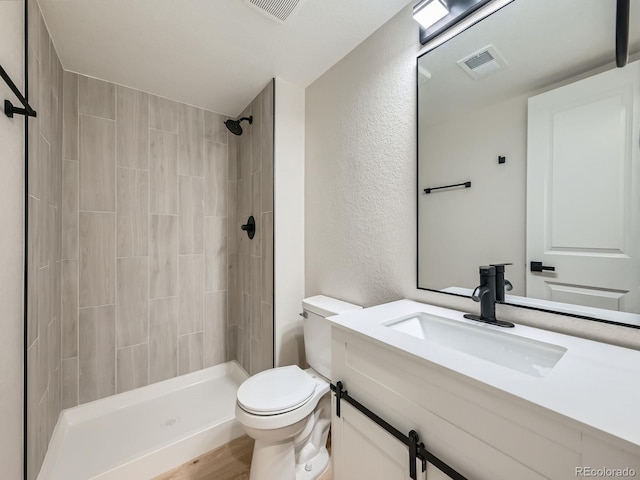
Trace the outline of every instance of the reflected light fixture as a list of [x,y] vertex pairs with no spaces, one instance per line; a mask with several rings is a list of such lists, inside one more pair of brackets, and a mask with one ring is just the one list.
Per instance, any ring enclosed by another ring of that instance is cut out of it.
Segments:
[[449,10],[445,4],[440,0],[422,0],[413,7],[413,17],[423,28],[427,29],[449,14]]
[[[444,33],[451,30],[455,26],[461,23],[468,18],[475,17],[474,13],[487,5],[486,14],[481,15],[473,21],[468,24],[466,28],[475,23],[512,0],[422,0],[413,7],[413,18],[420,23],[420,43],[424,45]],[[496,8],[492,10],[490,4],[494,4]]]

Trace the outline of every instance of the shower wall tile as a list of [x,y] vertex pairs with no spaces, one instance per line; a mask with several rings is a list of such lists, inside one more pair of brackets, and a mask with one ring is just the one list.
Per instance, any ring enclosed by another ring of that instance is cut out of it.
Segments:
[[54,319],[61,319],[62,299],[62,287],[61,283],[62,275],[62,261],[56,261],[53,265],[51,272],[52,276],[51,281],[50,279],[53,288],[52,301],[52,315]]
[[262,205],[263,211],[273,211],[274,199],[274,159],[273,118],[264,125],[267,127],[265,131],[270,133],[263,135],[263,142],[262,173]]
[[116,298],[116,317],[117,335],[116,344],[117,348],[121,348],[148,342],[148,317],[149,265],[148,256],[139,258],[118,258],[116,267],[117,273]]
[[147,343],[123,348],[118,348],[116,352],[116,363],[117,393],[121,393],[127,391],[147,385],[149,382],[149,346]]
[[160,214],[178,214],[178,140],[177,135],[156,130],[150,130],[150,159],[149,163],[150,171],[150,212]]
[[178,334],[181,335],[203,331],[204,302],[203,304],[203,267],[204,257],[201,255],[179,255],[179,309]]
[[205,292],[212,292],[226,290],[227,286],[227,254],[226,247],[227,227],[225,218],[215,217],[205,217]]
[[247,178],[240,178],[237,182],[237,201],[236,213],[238,219],[246,219],[251,213],[251,177]]
[[245,234],[240,228],[242,222],[240,222],[237,213],[237,199],[238,181],[229,181],[227,187],[228,191],[227,222],[227,255],[238,254],[238,234]]
[[37,407],[36,417],[35,419],[37,423],[36,426],[37,430],[36,445],[35,444],[36,452],[36,460],[39,466],[41,465],[47,450],[48,441],[47,443],[48,433],[48,407],[48,390],[38,403]]
[[227,325],[226,329],[227,333],[226,338],[226,361],[236,360],[237,356],[237,327],[234,325]]
[[79,209],[78,182],[79,175],[78,170],[78,162],[65,160],[63,163],[62,190],[62,230],[61,234],[62,238],[62,257],[65,259],[76,259],[78,256],[78,213]]
[[261,257],[256,257],[252,256],[250,259],[250,266],[251,284],[250,288],[251,302],[251,334],[254,339],[258,340],[262,339],[261,309],[262,295],[262,261]]
[[[229,305],[229,311],[236,307],[237,324],[229,323],[228,339],[235,333],[236,357],[245,369],[253,373],[272,367],[273,356],[273,196],[273,81],[250,103],[241,116],[253,115],[253,124],[246,129],[246,133],[239,137],[229,136],[228,167],[229,200],[227,213],[228,217],[228,254],[232,262],[229,266],[229,298],[235,306]],[[249,214],[256,218],[257,228],[255,238],[250,240],[237,229]],[[232,284],[233,269],[238,273]],[[235,288],[239,291],[237,295],[230,291]]]
[[73,259],[62,261],[62,311],[61,315],[62,323],[62,358],[65,359],[79,356],[78,355],[78,260]]
[[79,309],[79,402],[84,403],[115,394],[115,305],[106,305],[98,307],[84,308]]
[[28,222],[29,240],[27,246],[28,283],[27,290],[29,292],[27,300],[27,318],[28,346],[32,345],[37,338],[38,334],[38,271],[39,267],[38,256],[39,233],[38,224],[38,215],[39,201],[29,195],[28,200],[29,217]]
[[180,104],[178,108],[179,112],[179,154],[178,173],[182,175],[200,176],[204,175],[203,163],[204,157],[204,111],[198,108]]
[[249,293],[242,293],[242,299],[240,305],[241,309],[240,316],[240,322],[238,326],[242,328],[249,335],[251,335],[251,310],[252,306],[251,297]]
[[228,181],[237,181],[239,177],[238,170],[238,137],[234,135],[229,135],[227,144],[228,146],[227,154],[228,156]]
[[191,177],[180,175],[179,178],[179,254],[203,254],[203,218],[204,196],[204,182],[203,178],[197,177]]
[[46,451],[51,433],[61,407],[62,311],[62,208],[61,185],[63,177],[62,146],[62,104],[63,94],[62,69],[36,2],[29,0],[31,4],[27,21],[31,28],[27,46],[29,55],[27,66],[30,83],[30,102],[39,114],[31,122],[27,139],[29,151],[29,169],[26,206],[28,210],[28,234],[25,247],[27,270],[26,310],[27,374],[28,390],[26,399],[28,428],[26,441],[27,451],[28,478],[36,478]]
[[238,179],[249,179],[252,172],[252,157],[250,137],[249,135],[243,135],[237,138],[238,154],[238,161],[237,165]]
[[51,187],[50,182],[45,179],[50,179],[50,150],[48,142],[41,136],[40,138],[39,157],[39,178],[43,180],[40,183],[40,200],[37,219],[38,223],[39,238],[38,247],[38,264],[40,267],[48,265],[49,251],[52,246],[49,240],[48,233],[48,217],[49,191]]
[[112,120],[115,120],[116,103],[115,92],[116,89],[114,84],[82,75],[80,75],[78,84],[79,94],[79,100],[78,109],[79,113]]
[[38,287],[38,370],[38,384],[37,395],[40,399],[47,389],[49,376],[48,364],[49,358],[48,349],[49,345],[48,338],[48,326],[51,319],[51,301],[50,297],[51,293],[49,266],[38,269],[37,279]]
[[228,171],[227,148],[226,144],[206,142],[205,176],[205,180],[208,186],[205,201],[205,215],[210,216],[227,217],[228,193]]
[[40,133],[46,139],[50,139],[52,130],[50,104],[51,89],[49,63],[49,54],[50,40],[43,20],[41,20],[39,48],[38,59],[39,57],[39,108],[37,117],[40,127]]
[[251,177],[251,210],[256,219],[256,228],[255,235],[251,242],[251,255],[256,256],[260,256],[262,250],[261,246],[262,238],[262,233],[263,227],[262,222],[258,221],[261,217],[262,207],[261,182],[261,172],[256,172]]
[[115,122],[108,120],[84,115],[80,115],[80,139],[79,168],[80,176],[79,193],[79,207],[81,211],[100,211],[115,212]]
[[237,254],[228,255],[228,278],[227,276],[228,296],[227,321],[229,325],[236,325],[239,321],[241,294],[240,290],[238,287],[238,279],[240,274]]
[[163,298],[161,299],[150,300],[149,370],[149,383],[153,383],[170,378],[175,377],[178,371],[177,365],[178,333],[177,329],[178,317],[178,298]]
[[149,95],[149,124],[150,128],[169,132],[178,133],[178,103],[164,98],[153,95]]
[[78,386],[79,382],[78,369],[78,357],[74,357],[70,358],[62,359],[61,368],[61,408],[64,409],[73,407],[78,405],[79,401],[78,394]]
[[269,368],[273,366],[274,326],[273,307],[271,304],[262,302],[261,308],[262,310],[261,316],[262,326],[262,343],[264,346],[263,353],[264,355],[262,364],[264,369]]
[[55,218],[56,220],[56,207],[50,204],[48,207],[48,211],[46,217],[46,235],[47,241],[46,258],[46,262],[51,268],[55,261],[55,257],[56,245],[57,241],[55,237],[56,229]]
[[149,242],[150,266],[150,291],[150,298],[161,298],[174,296],[178,296],[178,217],[167,215],[151,215]]
[[263,370],[262,365],[262,359],[264,355],[264,350],[262,341],[251,338],[249,342],[250,348],[250,366],[248,371],[250,375],[254,375],[258,373]]
[[263,92],[252,102],[252,106],[254,121],[250,129],[250,144],[252,161],[251,166],[251,173],[255,173],[261,171],[262,161],[262,130],[263,126],[262,113],[262,97],[264,94]]
[[251,291],[251,257],[248,251],[249,247],[248,243],[250,240],[245,236],[241,235],[239,261],[241,278],[240,283],[241,290],[243,294],[250,295]]
[[[57,376],[55,371],[59,368],[61,361],[61,352],[60,348],[61,344],[60,340],[61,332],[60,323],[56,317],[48,324],[48,341],[49,339],[48,352],[49,356],[48,360],[48,364],[50,375],[50,383]],[[49,390],[53,386],[49,383]]]
[[229,118],[210,111],[204,111],[205,131],[205,140],[210,142],[227,144],[228,132],[224,123]]
[[[28,142],[29,155],[28,164],[28,191],[29,195],[37,199],[40,197],[39,189],[40,177],[39,166],[40,156],[39,152],[40,144],[40,133],[39,122],[35,121],[29,123]],[[36,105],[31,106],[38,111]]]
[[63,75],[63,158],[67,160],[78,160],[78,74],[65,71]]
[[96,213],[80,212],[79,217],[79,307],[84,307],[106,305],[115,303],[115,213]]
[[130,168],[148,169],[149,145],[149,95],[143,92],[120,86],[117,86],[116,94],[117,100],[116,134],[117,138],[117,165]]
[[[227,117],[138,91],[63,71],[58,61],[45,60],[47,70],[34,55],[37,72],[60,90],[44,97],[51,115],[50,135],[30,135],[37,144],[36,173],[30,181],[30,211],[35,212],[31,238],[40,238],[28,252],[36,270],[46,267],[52,290],[31,296],[30,337],[37,349],[33,351],[44,374],[37,378],[46,408],[45,434],[52,425],[49,412],[172,377],[236,358],[236,353],[250,357],[250,343],[240,352],[238,324],[242,309],[240,254],[241,247],[249,264],[252,242],[239,243],[238,194],[238,139],[243,138],[251,159],[251,128],[241,137],[229,136],[223,122]],[[251,162],[246,169],[246,211],[252,206]],[[250,335],[253,296],[247,295],[247,331]],[[38,299],[46,326],[39,336]],[[47,42],[47,55],[54,50]]]
[[227,296],[225,291],[220,292],[210,293],[205,294],[206,311],[205,320],[205,340],[206,344],[205,349],[206,354],[205,359],[205,366],[208,367],[216,365],[226,360],[226,349],[225,345],[226,341],[227,307]]
[[178,357],[178,374],[181,375],[193,372],[204,368],[204,333],[202,332],[179,336]]
[[117,167],[117,198],[116,227],[117,235],[117,257],[148,256],[148,207],[149,189],[148,172],[144,170],[137,170]]
[[237,360],[244,369],[249,373],[250,367],[250,347],[251,349],[250,340],[250,334],[245,330],[239,327],[236,328],[237,346]]
[[39,43],[40,19],[39,11],[39,7],[36,0],[28,0],[28,9],[29,15],[27,20],[28,32],[28,46],[34,49],[34,57],[36,54]]
[[40,466],[36,449],[37,439],[38,404],[40,399],[36,396],[38,369],[33,367],[38,364],[38,341],[36,340],[27,351],[27,363],[29,367],[27,373],[27,389],[28,393],[27,404],[28,423],[27,424],[27,467],[30,474],[29,479],[35,479]]
[[274,249],[273,240],[274,236],[273,219],[273,212],[267,212],[262,214],[263,235],[261,261],[262,259],[262,288],[261,297],[262,301],[272,304],[274,295],[273,287],[274,279]]

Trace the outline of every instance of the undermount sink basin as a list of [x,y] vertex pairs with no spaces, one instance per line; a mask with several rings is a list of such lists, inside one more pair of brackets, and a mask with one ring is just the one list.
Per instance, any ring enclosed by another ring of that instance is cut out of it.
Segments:
[[435,344],[459,351],[473,356],[532,376],[543,377],[547,375],[568,349],[560,346],[507,333],[482,325],[475,325],[420,312],[382,323],[386,327],[421,339],[428,343]]

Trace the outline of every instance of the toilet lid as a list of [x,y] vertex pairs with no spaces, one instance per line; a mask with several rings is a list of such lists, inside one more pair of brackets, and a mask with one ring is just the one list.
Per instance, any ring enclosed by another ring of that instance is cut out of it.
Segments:
[[242,383],[237,392],[237,400],[239,404],[245,411],[259,415],[265,415],[282,413],[292,410],[307,402],[315,392],[316,382],[312,378],[297,366],[291,366],[281,367],[264,371],[253,376]]

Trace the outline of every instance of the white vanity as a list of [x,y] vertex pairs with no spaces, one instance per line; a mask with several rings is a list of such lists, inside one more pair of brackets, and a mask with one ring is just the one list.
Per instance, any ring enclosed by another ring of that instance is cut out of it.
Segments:
[[[640,351],[632,350],[520,325],[507,329],[463,319],[463,313],[407,300],[403,300],[333,317],[332,340],[333,380],[342,382],[347,393],[402,432],[416,430],[427,449],[470,480],[525,480],[590,478],[611,478],[640,477]],[[341,402],[341,415],[337,418],[334,397],[332,442],[335,480],[349,480],[359,478],[386,480],[407,479],[409,470],[407,447],[346,402]],[[418,467],[418,478],[439,479],[449,478],[429,463],[425,473]]]

